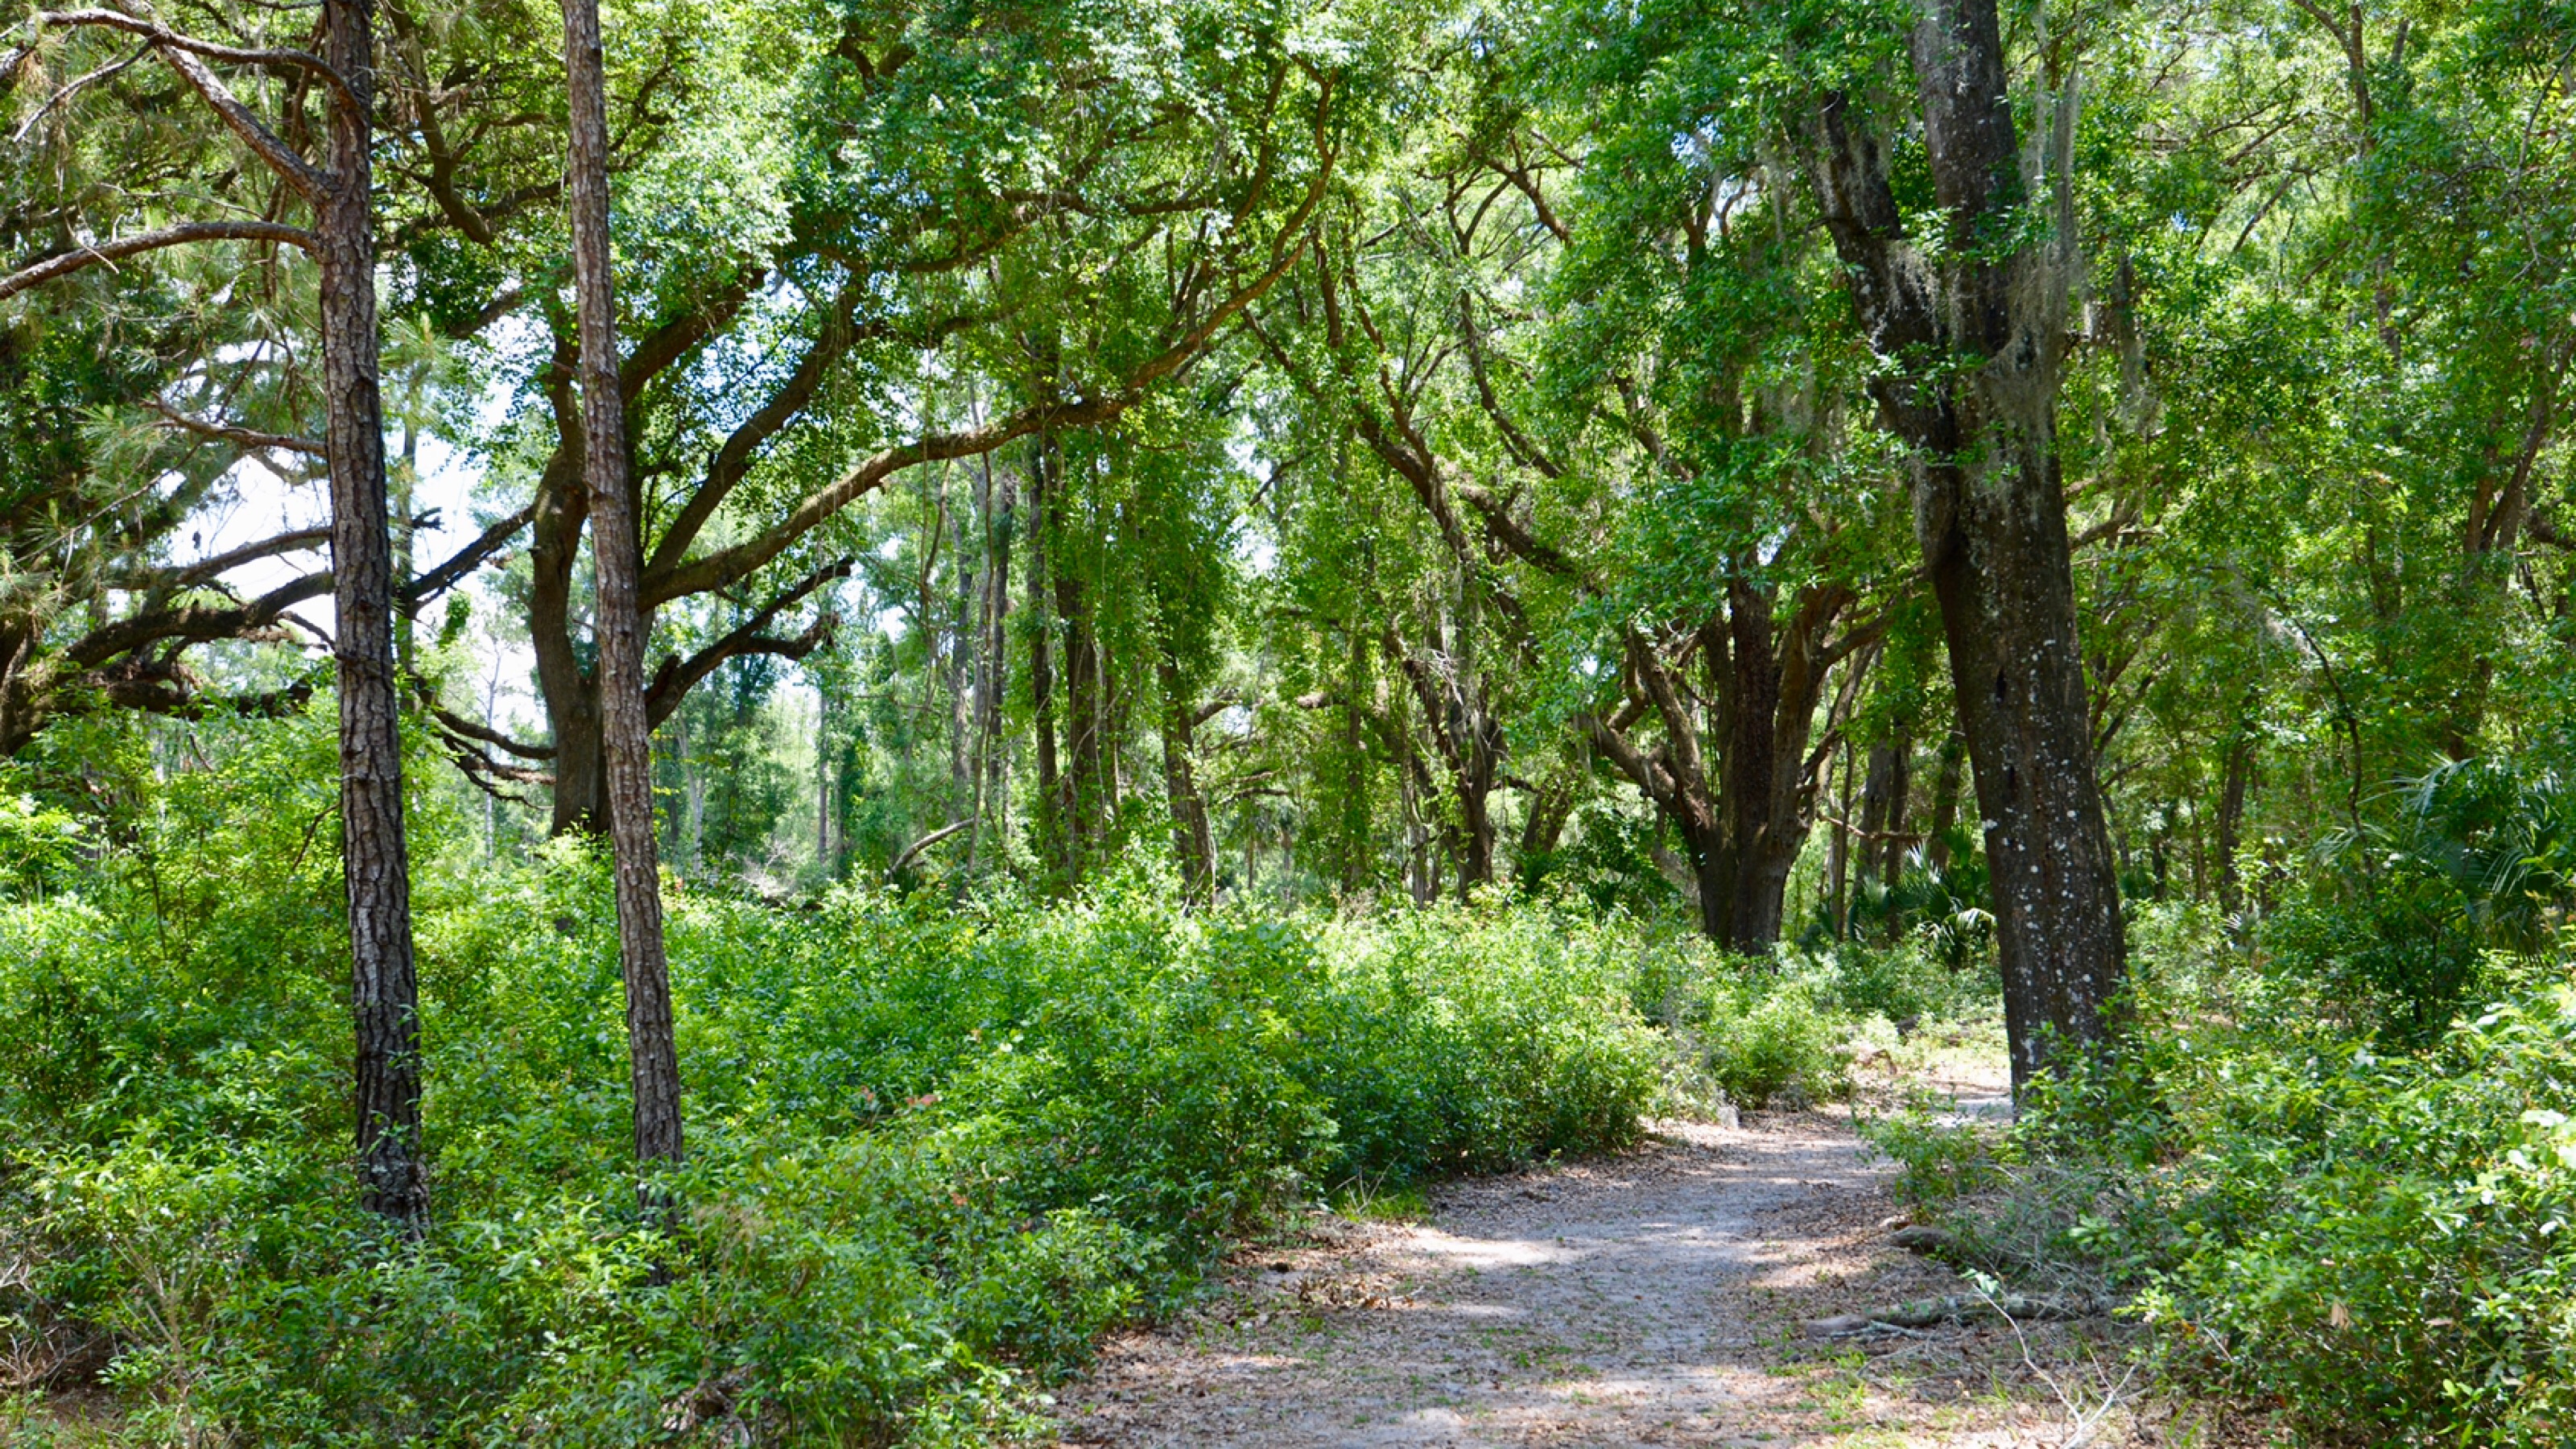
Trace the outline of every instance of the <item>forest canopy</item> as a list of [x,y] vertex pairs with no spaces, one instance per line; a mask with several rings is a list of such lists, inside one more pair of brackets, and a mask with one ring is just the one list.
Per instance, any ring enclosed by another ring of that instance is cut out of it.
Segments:
[[[77,1384],[115,1396],[135,1440],[617,1442],[729,1423],[779,1442],[986,1442],[1037,1431],[1033,1394],[1113,1325],[1170,1311],[1227,1242],[1337,1182],[1428,1179],[1633,1142],[1644,1115],[1849,1091],[1850,1032],[1996,1015],[2021,1125],[1972,1149],[1892,1135],[1912,1182],[2011,1181],[2156,1344],[2176,1382],[2255,1394],[2304,1433],[2545,1444],[2573,1406],[2567,976],[2576,880],[2576,303],[2576,15],[2552,2],[1243,0],[561,0],[115,0],[64,10],[0,0],[0,1027],[30,1054],[0,1070],[0,1312],[17,1403]],[[738,1370],[708,1417],[666,1407]],[[717,1222],[760,1200],[777,1230]]]

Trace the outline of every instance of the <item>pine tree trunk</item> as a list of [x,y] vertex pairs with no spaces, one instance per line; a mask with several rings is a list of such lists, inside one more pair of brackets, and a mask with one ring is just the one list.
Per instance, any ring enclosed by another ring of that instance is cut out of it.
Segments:
[[629,485],[617,348],[608,199],[604,64],[597,0],[563,0],[570,142],[567,179],[577,297],[585,475],[589,495],[597,586],[598,697],[626,1001],[637,1159],[677,1164],[682,1156],[680,1092],[654,836],[650,748],[643,665],[645,633],[636,580],[642,563],[635,504]]
[[359,106],[330,105],[329,186],[317,201],[327,440],[331,491],[344,867],[352,957],[352,1004],[355,1032],[355,1131],[362,1203],[417,1235],[426,1222],[427,1196],[421,1139],[418,1021],[393,637],[392,578],[381,392],[371,184],[372,24],[365,0],[327,0],[323,14],[325,58],[356,90]]

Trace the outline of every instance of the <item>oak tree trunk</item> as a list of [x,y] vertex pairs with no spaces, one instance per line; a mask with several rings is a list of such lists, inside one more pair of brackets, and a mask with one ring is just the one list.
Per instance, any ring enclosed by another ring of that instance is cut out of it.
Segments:
[[2226,756],[2217,829],[2217,884],[2221,908],[2231,916],[2243,907],[2237,860],[2245,803],[2251,779],[2255,741],[2250,732],[2240,729]]
[[1932,0],[1910,37],[1925,151],[1948,233],[1935,260],[1915,248],[1891,190],[1887,150],[1844,96],[1827,96],[1815,119],[1818,197],[1873,349],[1893,364],[1871,383],[1885,421],[1909,447],[1916,531],[1941,611],[1959,715],[1985,828],[2016,1091],[2062,1051],[2088,1049],[2110,1038],[2112,1005],[2125,979],[2125,947],[2114,863],[2096,778],[2055,435],[2056,403],[2072,272],[2071,105],[2060,104],[2047,152],[2059,173],[2054,238],[2015,237],[2028,210],[1994,0]]
[[1893,887],[1898,881],[1903,861],[1906,797],[1910,787],[1910,734],[1901,723],[1893,728],[1889,737],[1870,746],[1863,783],[1861,813],[1863,874],[1875,871],[1884,887]]
[[1926,860],[1933,872],[1946,873],[1951,865],[1949,835],[1955,823],[1966,750],[1964,740],[1954,731],[1944,736],[1939,755],[1940,763],[1931,800],[1927,831]]
[[1049,512],[1055,472],[1053,438],[1041,432],[1033,443],[1028,504],[1031,528],[1026,584],[1031,618],[1029,675],[1035,727],[1039,856],[1049,874],[1068,884],[1071,874],[1057,737],[1057,712],[1053,653],[1054,615],[1048,599],[1050,555],[1054,552]]
[[644,629],[636,579],[642,567],[635,504],[629,485],[618,363],[609,223],[604,66],[597,0],[563,0],[570,142],[567,179],[577,300],[585,473],[594,543],[600,739],[614,867],[633,1094],[635,1152],[639,1161],[679,1162],[682,1152],[679,1081],[655,847],[650,748],[643,668]]
[[1192,904],[1213,903],[1214,850],[1205,802],[1194,777],[1194,735],[1197,716],[1172,652],[1166,646],[1157,664],[1162,697],[1161,736],[1164,781],[1172,822],[1175,855],[1182,868],[1186,896]]

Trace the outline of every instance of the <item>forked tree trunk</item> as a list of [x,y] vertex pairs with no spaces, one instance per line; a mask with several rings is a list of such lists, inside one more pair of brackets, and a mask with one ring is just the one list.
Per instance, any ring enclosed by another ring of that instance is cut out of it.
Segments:
[[1053,651],[1054,615],[1049,603],[1049,566],[1054,542],[1050,537],[1050,496],[1054,479],[1052,436],[1041,432],[1033,442],[1027,509],[1031,524],[1026,583],[1030,615],[1030,686],[1034,718],[1039,854],[1048,874],[1069,885],[1071,877],[1057,738],[1057,713]]
[[2073,253],[2071,104],[2060,104],[2046,153],[2059,173],[2052,238],[1997,244],[2028,212],[1995,0],[1931,0],[1910,40],[1927,161],[1949,234],[1934,261],[1915,248],[1893,194],[1886,148],[1841,95],[1825,98],[1815,122],[1818,197],[1874,351],[1895,364],[1871,383],[1886,422],[1910,448],[1915,525],[1942,616],[1959,714],[1984,820],[2016,1092],[2064,1050],[2084,1051],[2110,1039],[2112,1005],[2125,979],[2125,950],[2114,863],[2095,770],[2054,427]]
[[1185,689],[1177,661],[1166,646],[1157,664],[1162,697],[1161,734],[1164,780],[1172,822],[1175,855],[1182,867],[1185,892],[1191,904],[1212,904],[1214,892],[1214,849],[1205,803],[1195,779],[1194,756],[1195,708]]
[[2243,814],[2254,761],[2255,739],[2249,730],[2240,729],[2227,752],[2217,826],[2217,887],[2222,909],[2232,916],[2242,908],[2242,894],[2236,858],[2240,844]]
[[624,983],[634,1111],[634,1145],[638,1160],[677,1163],[682,1156],[679,1081],[655,847],[650,748],[643,668],[644,628],[637,582],[641,561],[635,505],[628,483],[623,406],[619,383],[609,223],[603,53],[596,0],[563,0],[570,142],[567,181],[576,281],[585,478],[588,485],[597,587],[598,694]]
[[1517,849],[1523,872],[1559,849],[1563,833],[1572,816],[1581,776],[1574,768],[1561,762],[1541,783],[1529,800]]
[[418,1233],[427,1218],[427,1191],[422,1160],[417,996],[403,804],[379,352],[371,192],[372,20],[365,0],[328,0],[323,9],[325,60],[350,83],[357,105],[329,105],[329,183],[316,199],[335,594],[335,651],[340,707],[341,805],[355,1032],[355,1132],[363,1204]]
[[[1770,595],[1739,576],[1729,582],[1726,620],[1703,631],[1703,648],[1725,735],[1717,813],[1728,871],[1722,938],[1739,951],[1764,952],[1779,939],[1785,925],[1787,881],[1812,827],[1814,807],[1808,750],[1832,662],[1853,655],[1868,631],[1830,638],[1832,627],[1852,603],[1851,592],[1837,585],[1810,586],[1793,597],[1787,618],[1781,618]],[[1839,698],[1827,718],[1836,717],[1848,703]]]

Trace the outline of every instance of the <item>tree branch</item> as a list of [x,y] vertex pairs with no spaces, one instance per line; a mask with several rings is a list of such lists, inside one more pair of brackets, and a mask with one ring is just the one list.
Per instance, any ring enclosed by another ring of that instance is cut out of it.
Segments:
[[449,589],[479,566],[530,521],[534,513],[533,503],[494,523],[477,538],[428,573],[411,580],[399,590],[400,603],[408,611],[416,611],[419,606]]
[[762,634],[780,613],[830,581],[849,575],[854,561],[845,558],[813,572],[767,604],[737,628],[684,662],[676,656],[666,656],[646,690],[648,719],[657,726],[675,711],[689,689],[729,658],[765,653],[799,660],[827,639],[837,619],[828,609],[802,634],[790,640]]
[[248,603],[221,606],[190,603],[169,609],[149,610],[99,627],[65,649],[64,658],[86,669],[145,645],[170,640],[186,643],[233,637],[275,623],[291,605],[328,594],[333,586],[333,573],[327,570],[300,577]]
[[555,746],[528,744],[482,725],[433,702],[428,709],[436,723],[448,732],[466,739],[493,746],[525,759],[553,759],[558,752]]
[[209,42],[172,31],[155,20],[118,11],[95,9],[38,13],[37,24],[112,29],[142,37],[165,52],[176,51],[234,64],[249,65],[275,70],[300,71],[320,78],[335,94],[335,99],[348,110],[362,112],[364,108],[349,80],[317,55],[291,48],[244,49]]
[[189,587],[210,580],[241,564],[328,542],[332,533],[328,525],[288,532],[166,571],[138,574],[114,581],[110,586],[133,591],[160,590]]
[[54,256],[0,279],[0,300],[93,265],[113,263],[138,254],[194,242],[228,240],[263,241],[293,245],[310,252],[318,246],[318,238],[304,229],[266,221],[190,222],[84,247]]
[[247,448],[290,451],[317,457],[326,456],[322,443],[296,436],[272,433],[202,420],[181,412],[155,397],[146,401],[145,406],[162,417],[166,426],[198,435],[235,443]]
[[891,880],[924,851],[974,824],[970,819],[950,823],[919,838],[898,855],[885,873]]
[[1077,401],[1040,403],[978,428],[930,435],[873,454],[832,484],[805,498],[782,523],[748,540],[690,562],[647,571],[641,582],[646,607],[733,584],[782,554],[792,543],[899,472],[922,463],[977,455],[1044,428],[1085,427],[1112,420],[1146,396],[1152,385],[1196,359],[1213,339],[1291,270],[1310,245],[1303,227],[1322,196],[1333,169],[1328,160],[1303,203],[1285,225],[1270,265],[1110,392]]

